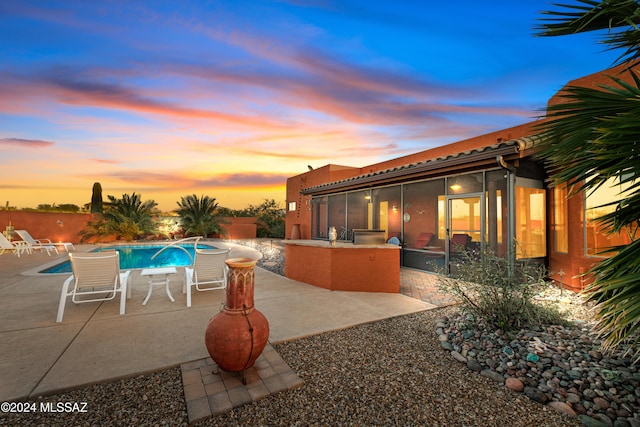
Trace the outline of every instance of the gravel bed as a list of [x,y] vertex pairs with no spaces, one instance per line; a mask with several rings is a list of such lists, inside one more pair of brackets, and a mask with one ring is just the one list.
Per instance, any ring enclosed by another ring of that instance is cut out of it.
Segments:
[[[121,380],[93,385],[64,393],[42,397],[28,402],[31,413],[0,413],[0,425],[13,426],[159,426],[188,426],[188,421],[180,368],[176,367],[168,370]],[[41,406],[51,404],[55,410],[59,404],[71,406],[67,408],[75,412],[65,412],[65,407],[60,408],[61,412],[44,411]]]
[[284,255],[285,249],[280,239],[253,239],[251,240],[228,240],[231,242],[237,244],[251,247],[261,252],[263,257],[258,261],[256,265],[264,269],[285,277],[285,259]]
[[[623,357],[606,357],[598,352],[596,339],[589,332],[590,310],[571,293],[559,294],[551,288],[539,298],[561,300],[568,308],[567,317],[578,322],[576,327],[553,327],[535,331],[524,330],[513,336],[493,332],[480,321],[472,321],[455,306],[395,318],[279,344],[273,346],[304,382],[301,388],[281,393],[194,424],[198,426],[308,426],[359,426],[363,425],[400,426],[586,426],[640,427],[638,367]],[[87,402],[86,413],[46,413],[0,414],[0,425],[17,426],[120,425],[187,426],[188,422],[179,367],[160,372],[88,387],[35,400],[29,403]],[[264,253],[259,266],[279,274],[284,272],[283,247],[276,241],[237,242],[249,245]],[[540,358],[534,362],[526,359],[533,353]],[[517,357],[509,357],[508,346]]]
[[529,397],[533,400],[577,417],[586,425],[624,427],[629,426],[640,427],[640,367],[626,351],[630,346],[623,345],[611,354],[603,354],[600,348],[601,340],[594,334],[592,326],[592,312],[577,294],[565,291],[561,295],[557,289],[549,288],[538,300],[558,306],[573,323],[569,326],[551,325],[534,329],[523,329],[509,333],[491,328],[481,319],[477,319],[472,315],[458,312],[454,316],[441,318],[435,327],[442,347],[450,351],[452,357],[469,368]]
[[[197,426],[318,425],[418,425],[441,426],[579,426],[579,421],[538,403],[488,378],[473,372],[455,360],[442,347],[435,332],[437,320],[456,315],[457,307],[449,307],[390,319],[274,345],[276,350],[305,383],[301,388],[281,393],[252,404],[237,408],[228,413],[201,421]],[[157,373],[93,386],[41,399],[52,402],[87,402],[87,413],[71,414],[2,414],[0,424],[15,426],[45,425],[50,426],[85,425],[117,426],[124,425],[187,425],[187,416],[178,368]]]
[[450,307],[395,318],[319,335],[273,346],[305,383],[301,388],[281,394],[202,422],[199,426],[294,425],[346,426],[358,425],[493,426],[580,426],[578,421],[535,402],[483,376],[473,373],[450,357],[447,351],[443,350],[434,332],[436,321],[441,317],[455,314],[456,308]]

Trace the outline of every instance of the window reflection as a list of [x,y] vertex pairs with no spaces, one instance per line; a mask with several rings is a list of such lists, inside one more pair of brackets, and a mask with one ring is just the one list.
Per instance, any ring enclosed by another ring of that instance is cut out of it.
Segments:
[[312,199],[312,214],[311,218],[312,222],[311,235],[312,238],[321,239],[327,238],[328,228],[327,208],[328,196],[323,196],[321,197],[316,197]]
[[616,184],[614,180],[610,179],[606,183],[596,190],[590,193],[586,196],[585,207],[585,230],[586,254],[593,256],[608,256],[612,254],[602,254],[602,252],[614,246],[619,246],[629,244],[634,239],[633,232],[626,226],[621,233],[608,234],[604,228],[597,223],[597,218],[608,213],[612,212],[616,209],[616,205],[603,206],[613,202],[620,201],[623,197],[623,193],[628,189],[631,184]]
[[545,190],[540,188],[531,188],[520,186],[516,186],[516,256],[518,259],[525,258],[534,258],[546,256],[546,239]]
[[566,186],[556,186],[554,189],[554,238],[555,252],[562,253],[568,253],[568,217],[567,194],[567,190]]
[[385,230],[385,242],[395,236],[400,242],[402,239],[402,220],[401,197],[401,187],[399,185],[372,190],[372,227],[370,228]]

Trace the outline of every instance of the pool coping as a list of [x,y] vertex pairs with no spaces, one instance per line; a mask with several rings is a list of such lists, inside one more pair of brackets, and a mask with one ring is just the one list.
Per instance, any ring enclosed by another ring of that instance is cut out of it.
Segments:
[[[257,250],[247,246],[230,243],[219,240],[203,240],[198,241],[199,244],[205,244],[209,243],[216,246],[216,249],[223,249],[228,248],[232,250],[229,257],[234,257],[238,256],[247,257],[258,260],[262,258],[262,254]],[[42,273],[42,271],[68,261],[68,257],[62,261],[59,258],[23,272],[20,275],[27,276],[46,277],[69,276],[71,272],[49,273]],[[132,246],[155,245],[160,245],[172,243],[172,241],[149,241],[147,242],[124,242],[119,244],[109,243],[94,244],[87,246],[90,250],[84,250],[81,252],[91,252],[100,247],[119,246]],[[144,268],[128,268],[127,270],[138,271]],[[241,252],[241,255],[233,252]]]

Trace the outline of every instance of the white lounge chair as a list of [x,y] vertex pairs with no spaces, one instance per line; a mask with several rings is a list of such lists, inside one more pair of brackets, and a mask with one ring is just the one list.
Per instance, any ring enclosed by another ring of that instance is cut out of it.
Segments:
[[221,289],[226,289],[227,273],[228,268],[225,262],[231,249],[207,250],[195,249],[193,265],[190,267],[185,267],[185,281],[182,292],[187,294],[187,307],[191,307],[191,292],[194,287],[198,291],[203,291]]
[[15,230],[16,234],[18,234],[23,241],[29,246],[31,251],[34,250],[46,251],[49,256],[51,255],[51,251],[55,251],[56,254],[59,253],[58,250],[51,240],[47,239],[34,239],[27,230]]
[[[119,266],[119,253],[115,251],[106,251],[102,252],[78,253],[69,254],[73,274],[63,283],[56,322],[62,322],[67,297],[71,295],[73,303],[79,303],[112,300],[119,291],[120,295],[120,315],[125,314],[126,299],[131,297],[128,282],[130,271],[121,272]],[[90,298],[82,298],[87,295]]]
[[0,232],[0,255],[7,251],[13,251],[19,258],[21,253],[31,253],[30,248],[25,242],[21,241],[13,241],[15,242],[10,241]]

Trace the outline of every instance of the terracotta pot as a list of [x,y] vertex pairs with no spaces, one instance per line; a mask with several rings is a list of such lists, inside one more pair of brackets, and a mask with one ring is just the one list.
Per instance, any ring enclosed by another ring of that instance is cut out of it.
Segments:
[[223,310],[212,318],[207,327],[205,335],[205,344],[212,359],[223,370],[233,372],[240,372],[251,367],[264,349],[269,337],[269,325],[265,316],[259,311],[254,308],[254,267],[257,261],[246,258],[233,258],[226,260],[229,270],[227,279],[226,302]]

